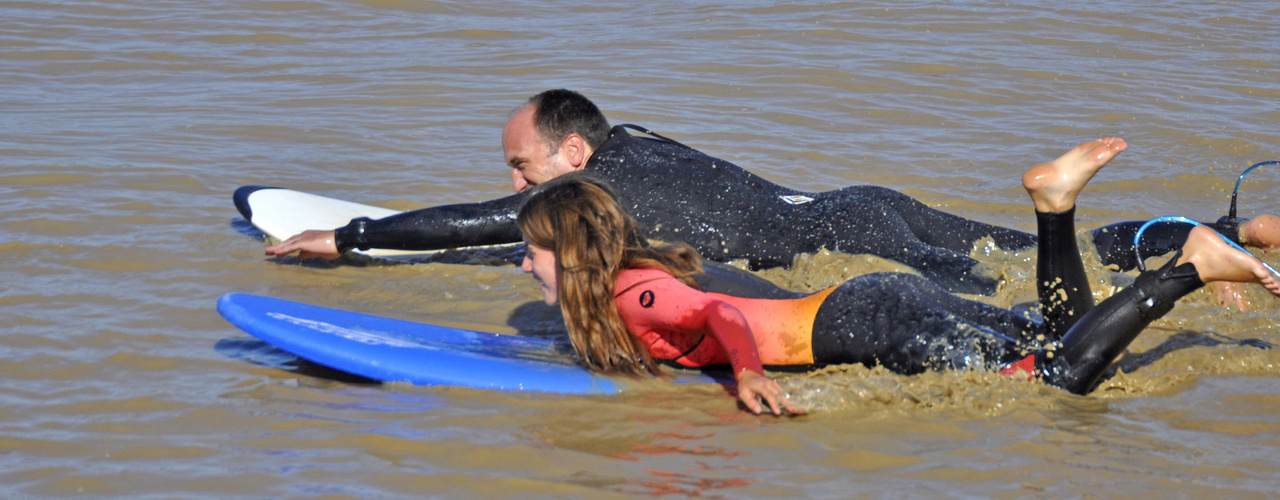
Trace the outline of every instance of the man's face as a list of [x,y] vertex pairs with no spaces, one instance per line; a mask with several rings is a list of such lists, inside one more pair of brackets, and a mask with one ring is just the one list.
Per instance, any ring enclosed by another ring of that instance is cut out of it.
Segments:
[[[538,133],[534,124],[534,105],[526,105],[511,116],[503,130],[502,141],[505,160],[512,169],[512,183],[514,191],[519,192],[581,168],[575,168],[566,156],[562,154],[564,147],[558,147],[556,151],[551,151],[546,142]],[[565,139],[575,138],[576,134]]]

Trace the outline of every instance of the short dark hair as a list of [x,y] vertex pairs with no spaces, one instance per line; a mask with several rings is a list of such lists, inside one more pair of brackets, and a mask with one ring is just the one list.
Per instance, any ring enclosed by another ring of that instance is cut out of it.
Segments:
[[540,93],[530,98],[528,104],[534,105],[534,124],[539,135],[546,141],[551,152],[555,153],[563,139],[573,133],[580,134],[592,149],[598,148],[608,137],[610,127],[605,117],[596,105],[579,93],[564,89],[552,89]]

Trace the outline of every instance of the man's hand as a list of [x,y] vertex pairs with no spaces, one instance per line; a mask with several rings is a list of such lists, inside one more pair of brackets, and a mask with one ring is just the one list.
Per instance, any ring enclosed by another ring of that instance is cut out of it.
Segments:
[[793,414],[800,414],[805,412],[791,406],[787,400],[788,395],[771,379],[765,376],[749,370],[744,370],[737,376],[738,384],[738,397],[752,413],[759,414],[764,409],[760,403],[759,399],[763,398],[768,405],[768,409],[775,415],[781,415],[783,410]]
[[335,240],[335,231],[309,230],[293,236],[275,245],[265,249],[265,254],[280,257],[299,251],[300,258],[313,258],[336,259],[341,255],[337,250]]

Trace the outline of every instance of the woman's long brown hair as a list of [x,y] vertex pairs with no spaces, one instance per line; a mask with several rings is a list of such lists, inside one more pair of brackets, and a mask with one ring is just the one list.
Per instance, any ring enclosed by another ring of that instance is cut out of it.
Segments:
[[561,177],[545,184],[525,202],[516,220],[527,243],[551,250],[555,253],[559,301],[572,344],[589,368],[607,373],[662,375],[660,368],[638,338],[629,332],[614,301],[616,279],[623,270],[634,268],[659,269],[696,288],[692,275],[701,271],[701,260],[695,250],[684,244],[651,246],[638,235],[636,223],[619,204],[611,188],[604,182],[584,174],[575,173]]

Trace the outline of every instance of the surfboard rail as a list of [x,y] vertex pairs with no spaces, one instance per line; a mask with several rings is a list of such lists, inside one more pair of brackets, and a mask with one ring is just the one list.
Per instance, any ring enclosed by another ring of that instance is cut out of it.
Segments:
[[616,394],[622,387],[609,377],[594,373],[575,363],[558,347],[555,340],[496,334],[413,322],[244,293],[228,293],[218,299],[217,309],[231,324],[260,339],[311,362],[373,380],[433,386],[445,385],[489,389],[574,394]]

